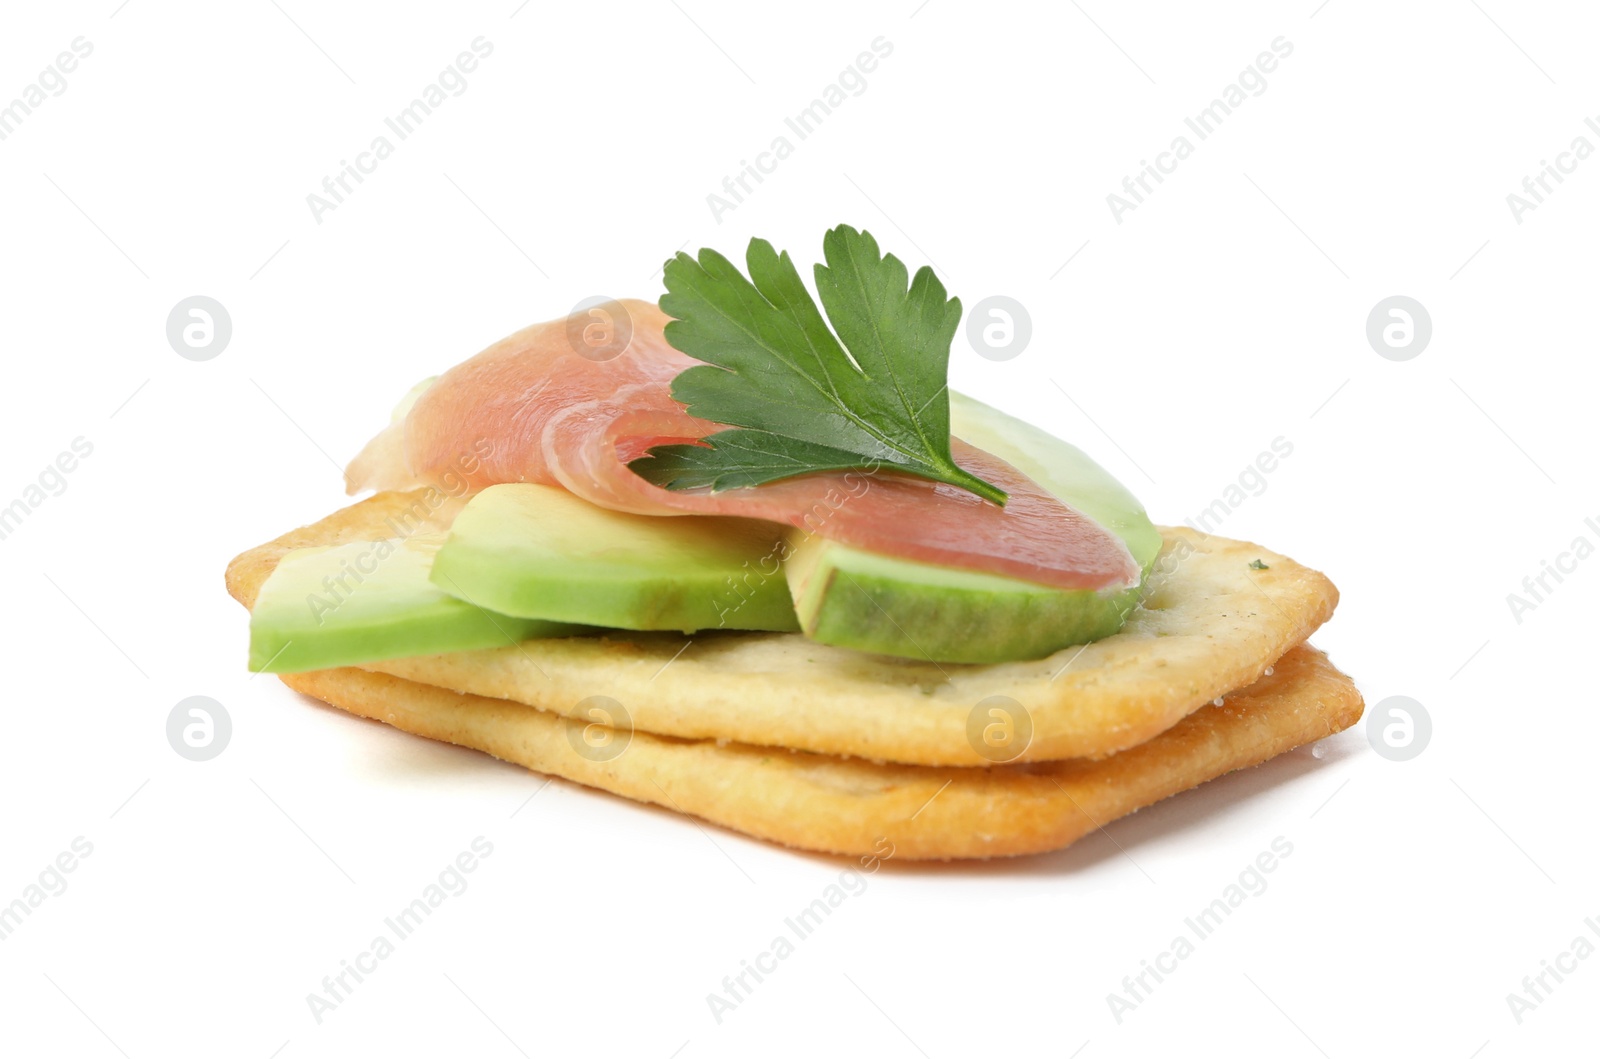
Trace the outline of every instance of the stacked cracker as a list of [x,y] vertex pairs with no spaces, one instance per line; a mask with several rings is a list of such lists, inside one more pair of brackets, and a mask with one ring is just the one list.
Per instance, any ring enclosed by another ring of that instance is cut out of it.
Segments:
[[[636,634],[519,642],[499,648],[281,676],[286,685],[351,713],[790,846],[840,854],[880,853],[889,842],[897,859],[1004,857],[1058,849],[1122,815],[1236,769],[1252,766],[1353,725],[1363,712],[1359,691],[1306,638],[1331,615],[1339,595],[1326,576],[1256,546],[1174,527],[1149,581],[1143,602],[1119,634],[1036,661],[979,666],[907,661],[830,647],[784,633]],[[388,491],[236,557],[227,570],[228,591],[247,608],[285,551],[390,537],[389,519],[416,509],[419,494]],[[632,726],[597,741],[583,706],[599,695],[623,705]]]

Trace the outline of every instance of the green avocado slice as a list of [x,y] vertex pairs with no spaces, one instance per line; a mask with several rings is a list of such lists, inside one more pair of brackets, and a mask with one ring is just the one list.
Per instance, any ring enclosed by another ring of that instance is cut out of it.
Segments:
[[1076,447],[968,397],[951,392],[951,433],[1011,463],[1062,500],[1121,537],[1141,569],[1141,585],[1119,591],[1063,590],[1019,580],[890,557],[847,546],[796,530],[791,532],[785,570],[803,633],[819,642],[901,657],[949,663],[993,663],[1037,658],[1116,633],[1139,600],[1143,581],[1162,546],[1162,538],[1132,494]]
[[493,613],[455,598],[429,583],[429,571],[442,539],[437,536],[421,536],[298,549],[286,553],[262,586],[251,614],[249,665],[251,671],[285,673],[502,645],[530,638],[571,635],[588,630],[574,624],[522,619]]
[[456,518],[432,568],[432,582],[446,592],[499,613],[623,629],[692,631],[711,628],[782,631],[799,629],[784,579],[757,572],[768,567],[774,576],[786,529],[776,524],[745,519],[704,516],[661,517],[628,514],[600,508],[558,487],[525,483],[493,485],[472,498]]

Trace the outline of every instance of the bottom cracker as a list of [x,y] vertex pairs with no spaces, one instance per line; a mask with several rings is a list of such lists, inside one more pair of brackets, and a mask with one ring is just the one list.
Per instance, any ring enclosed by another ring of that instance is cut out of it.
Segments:
[[613,735],[627,745],[605,761],[583,739],[585,723],[511,701],[459,693],[382,674],[348,668],[282,675],[286,685],[351,713],[419,735],[480,750],[534,770],[690,814],[744,833],[802,849],[844,854],[883,854],[887,841],[896,859],[981,858],[1057,850],[1118,817],[1236,769],[1248,767],[1353,725],[1364,708],[1358,689],[1319,650],[1303,644],[1284,655],[1270,675],[1199,710],[1148,742],[1099,761],[1070,760],[979,768],[908,766],[704,740],[687,740],[636,731]]

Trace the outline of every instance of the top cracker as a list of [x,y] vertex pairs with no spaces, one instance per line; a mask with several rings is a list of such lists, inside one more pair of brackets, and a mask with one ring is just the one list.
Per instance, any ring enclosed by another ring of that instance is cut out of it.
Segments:
[[[987,665],[939,664],[893,659],[822,645],[791,633],[628,634],[525,641],[501,648],[373,663],[363,668],[461,692],[503,698],[571,716],[589,696],[606,695],[625,704],[637,729],[664,735],[719,739],[912,764],[974,766],[1107,755],[1143,743],[1215,698],[1255,681],[1286,651],[1304,640],[1332,614],[1339,594],[1327,577],[1257,545],[1170,527],[1142,603],[1118,634],[1035,661]],[[229,591],[247,607],[283,552],[292,548],[380,539],[389,535],[387,520],[418,508],[421,491],[382,493],[236,557],[227,570]],[[981,701],[1001,695],[1020,704],[1028,729],[1021,750],[997,760],[970,726]],[[431,505],[447,518],[451,506]]]

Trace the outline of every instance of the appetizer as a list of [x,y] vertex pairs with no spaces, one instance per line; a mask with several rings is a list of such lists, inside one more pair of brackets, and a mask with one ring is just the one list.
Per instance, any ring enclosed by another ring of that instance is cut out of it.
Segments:
[[1333,612],[1338,592],[1325,576],[1256,545],[1152,523],[1135,496],[1073,445],[948,388],[946,368],[962,308],[926,266],[913,275],[867,233],[843,226],[826,233],[811,295],[789,255],[754,239],[743,271],[712,249],[668,261],[660,303],[609,300],[515,334],[411,390],[346,472],[347,491],[376,495],[235,558],[228,589],[251,611],[250,667],[343,710],[798,848],[911,859],[1003,856],[1056,849],[1133,809],[1351,726],[1363,707],[1354,685],[1305,640]]

